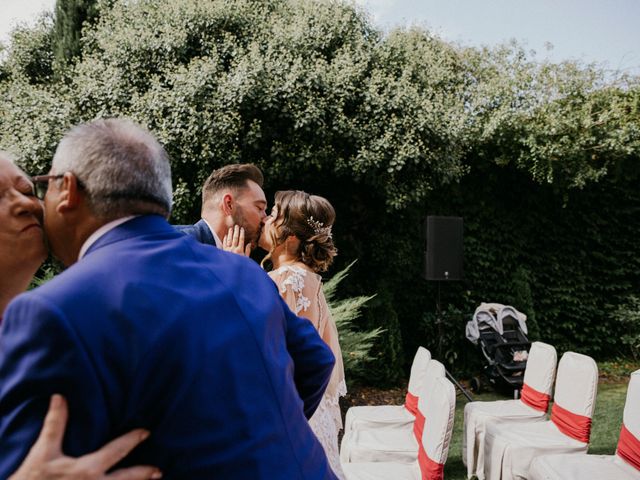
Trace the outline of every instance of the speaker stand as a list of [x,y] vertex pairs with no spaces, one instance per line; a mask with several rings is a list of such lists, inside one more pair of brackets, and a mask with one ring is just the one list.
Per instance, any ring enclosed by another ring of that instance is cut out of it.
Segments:
[[441,281],[437,280],[436,283],[437,287],[436,308],[436,322],[438,334],[438,355],[443,359],[443,338],[444,334],[443,327],[443,322],[441,306]]
[[[444,330],[443,327],[444,322],[442,317],[441,302],[441,282],[436,280],[437,284],[436,315],[436,320],[438,335],[438,353],[439,357],[444,359],[442,348]],[[472,397],[469,393],[450,373],[445,366],[445,374],[449,379],[467,399],[470,402],[474,401]]]

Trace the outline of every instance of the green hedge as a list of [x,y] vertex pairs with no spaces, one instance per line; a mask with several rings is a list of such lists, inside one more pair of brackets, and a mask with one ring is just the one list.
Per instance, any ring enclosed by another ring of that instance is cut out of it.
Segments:
[[[420,27],[382,35],[352,3],[326,0],[102,0],[96,21],[84,28],[78,62],[53,61],[53,20],[46,17],[33,28],[17,29],[0,68],[0,148],[17,152],[28,172],[47,172],[56,144],[69,126],[98,117],[128,116],[152,129],[172,156],[175,223],[192,222],[199,216],[199,187],[212,169],[231,162],[252,161],[263,167],[269,198],[277,189],[300,188],[329,197],[339,214],[334,234],[340,250],[335,272],[355,258],[360,259],[340,294],[349,296],[377,294],[357,324],[366,329],[381,327],[385,330],[372,351],[379,357],[372,371],[372,381],[394,383],[405,375],[418,343],[428,346],[460,373],[478,368],[477,356],[464,337],[464,324],[480,301],[509,302],[529,315],[532,336],[554,343],[561,351],[569,348],[603,357],[637,354],[638,344],[638,173],[640,145],[640,79],[608,76],[597,68],[569,61],[558,65],[535,62],[522,48],[512,44],[493,49],[470,49],[448,44]],[[424,248],[423,220],[427,214],[461,215],[465,220],[465,281],[441,285],[442,323],[435,323],[436,285],[422,279]]]

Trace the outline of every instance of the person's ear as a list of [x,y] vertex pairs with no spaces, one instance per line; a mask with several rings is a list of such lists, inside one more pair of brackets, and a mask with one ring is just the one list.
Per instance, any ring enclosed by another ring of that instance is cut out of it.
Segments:
[[285,242],[293,248],[293,249],[297,249],[301,242],[300,242],[299,238],[295,235],[290,235],[286,238]]
[[234,207],[234,200],[233,196],[229,193],[227,193],[223,196],[222,201],[222,209],[225,215],[230,215],[233,213]]
[[66,172],[61,180],[61,184],[59,189],[58,202],[55,210],[60,213],[65,213],[77,209],[81,202],[82,202],[84,193],[82,192],[78,181],[74,174],[70,172]]

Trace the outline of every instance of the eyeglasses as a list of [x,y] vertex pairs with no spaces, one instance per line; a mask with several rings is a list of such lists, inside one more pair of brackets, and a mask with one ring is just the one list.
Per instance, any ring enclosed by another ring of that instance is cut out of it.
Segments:
[[31,181],[33,182],[33,192],[40,200],[44,200],[44,196],[47,194],[47,190],[49,187],[49,180],[57,180],[60,178],[64,177],[64,173],[59,175],[36,175],[35,177],[31,177]]

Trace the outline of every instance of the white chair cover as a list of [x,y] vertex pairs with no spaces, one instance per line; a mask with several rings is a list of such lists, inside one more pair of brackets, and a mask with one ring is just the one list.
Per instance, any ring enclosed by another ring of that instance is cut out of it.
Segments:
[[[343,437],[340,452],[340,457],[343,465],[350,462],[393,462],[410,463],[416,460],[418,452],[418,443],[413,430],[414,422],[407,424],[390,424],[385,427],[366,429],[353,429]],[[418,408],[421,412],[425,412],[425,403],[428,395],[437,379],[445,377],[445,370],[443,364],[436,360],[431,360],[424,375],[424,379],[418,402]]]
[[[484,456],[485,478],[492,480],[528,479],[530,465],[533,458],[546,454],[575,453],[586,453],[589,444],[564,434],[553,421],[559,417],[552,413],[552,421],[512,424],[489,424],[486,430]],[[559,364],[555,395],[555,403],[572,414],[592,418],[596,397],[598,373],[596,364],[591,357],[567,351],[563,356]]]
[[[467,477],[471,478],[475,474],[479,480],[484,480],[484,441],[486,429],[486,425],[501,422],[522,422],[545,421],[545,412],[535,409],[521,400],[507,400],[487,402],[471,402],[465,405],[464,414],[462,456],[463,462],[467,468]],[[557,361],[557,355],[554,347],[543,342],[533,342],[531,346],[524,376],[524,383],[536,391],[551,396]]]
[[[607,479],[616,480],[640,480],[640,470],[630,464],[618,455],[544,455],[533,460],[529,471],[531,480],[603,480]],[[638,407],[640,403],[640,369],[632,374],[629,383],[623,418],[624,427],[635,437],[640,440],[640,411]]]
[[432,461],[444,465],[448,457],[448,453],[450,444],[454,421],[456,398],[455,387],[444,375],[433,382],[433,395],[427,395],[426,404],[424,407],[426,421],[422,437],[422,441],[425,453]]
[[408,464],[388,462],[369,462],[349,463],[343,465],[343,470],[346,480],[422,480],[421,472],[417,460],[415,462]]
[[[422,446],[424,454],[421,459],[422,467],[417,459],[411,463],[376,462],[348,463],[342,465],[346,480],[442,480],[442,468],[447,458],[453,428],[455,408],[455,389],[452,383],[446,378],[439,378],[434,381],[429,392],[424,394],[425,400],[419,402],[427,421],[422,438]],[[434,475],[434,466],[436,471]]]
[[565,454],[561,455],[544,455],[534,459],[529,470],[529,480],[640,480],[640,471],[625,462],[616,455],[588,455]]
[[[361,406],[351,407],[346,413],[344,434],[347,436],[351,430],[385,427],[392,425],[411,425],[416,417],[403,405],[383,405],[379,406]],[[423,347],[419,347],[414,357],[409,378],[408,393],[416,397],[419,397],[420,388],[428,365],[431,359],[431,355],[429,351]]]

